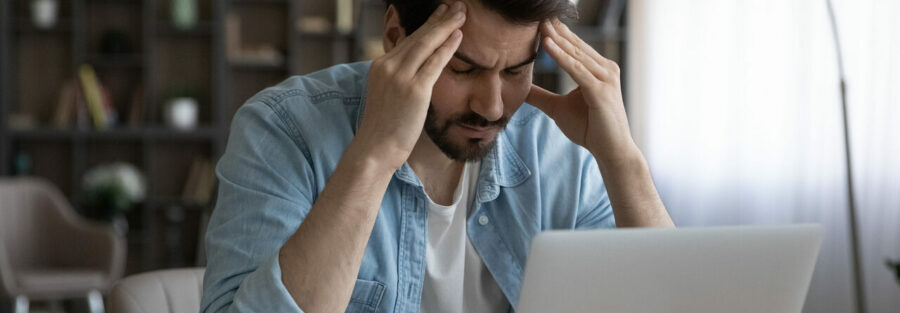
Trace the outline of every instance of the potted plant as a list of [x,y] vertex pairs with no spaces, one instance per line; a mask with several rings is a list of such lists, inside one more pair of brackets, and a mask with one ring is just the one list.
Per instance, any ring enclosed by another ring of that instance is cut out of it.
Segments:
[[95,219],[112,223],[116,231],[123,236],[127,233],[128,225],[125,216],[132,208],[135,203],[143,201],[145,194],[145,184],[143,176],[137,168],[130,164],[124,163],[113,163],[92,168],[84,175],[82,187],[82,201],[88,216]]
[[182,30],[187,30],[196,26],[197,22],[197,0],[172,0],[170,4],[170,10],[172,21],[175,27]]

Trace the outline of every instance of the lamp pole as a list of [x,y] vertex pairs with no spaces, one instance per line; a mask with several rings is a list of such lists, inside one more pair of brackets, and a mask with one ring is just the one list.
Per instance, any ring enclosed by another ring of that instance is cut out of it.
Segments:
[[847,183],[848,211],[850,234],[850,243],[852,255],[852,266],[854,274],[855,293],[857,313],[866,313],[866,311],[863,273],[861,267],[861,263],[859,237],[857,218],[857,211],[855,203],[851,150],[848,116],[848,112],[846,82],[840,39],[832,0],[826,0],[835,47],[837,59],[842,109],[846,169]]

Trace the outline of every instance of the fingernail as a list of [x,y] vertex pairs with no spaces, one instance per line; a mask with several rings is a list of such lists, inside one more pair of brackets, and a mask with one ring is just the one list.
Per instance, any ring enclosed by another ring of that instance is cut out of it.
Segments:
[[453,11],[462,11],[462,10],[464,6],[462,2],[460,1],[458,1],[453,4]]
[[447,5],[443,3],[441,3],[435,11],[435,14],[438,16],[442,16],[447,10]]
[[464,14],[463,12],[458,11],[454,14],[453,18],[457,20],[459,20],[463,18]]

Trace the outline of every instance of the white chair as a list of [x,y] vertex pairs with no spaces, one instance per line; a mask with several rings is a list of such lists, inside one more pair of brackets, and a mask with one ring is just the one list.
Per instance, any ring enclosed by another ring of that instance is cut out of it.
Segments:
[[194,313],[199,312],[202,293],[202,285],[205,268],[185,268],[181,269],[162,270],[144,273],[126,277],[114,286],[109,299],[110,313]]
[[86,296],[92,313],[104,312],[102,294],[120,278],[124,269],[126,250],[125,240],[116,234],[110,226],[92,222],[78,215],[59,191],[47,181],[35,178],[0,179],[0,294],[14,298],[15,313],[28,313],[30,300],[42,300],[55,301]]

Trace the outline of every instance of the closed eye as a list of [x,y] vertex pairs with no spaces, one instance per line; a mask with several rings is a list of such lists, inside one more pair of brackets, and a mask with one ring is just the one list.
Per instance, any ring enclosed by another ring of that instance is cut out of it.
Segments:
[[505,70],[505,73],[509,75],[515,76],[523,73],[525,71],[521,70]]
[[454,69],[451,67],[450,69],[454,74],[466,76],[475,74],[474,73],[475,71],[474,67],[467,70],[458,70]]

